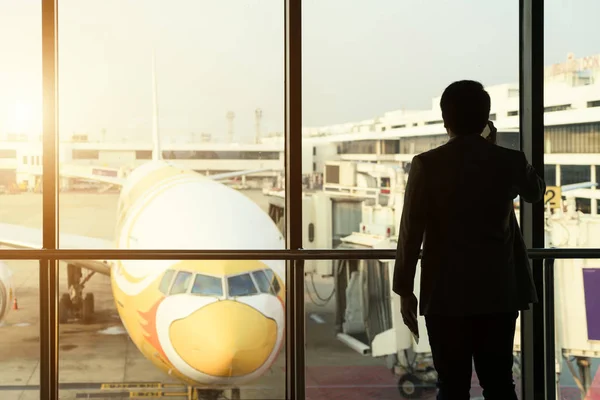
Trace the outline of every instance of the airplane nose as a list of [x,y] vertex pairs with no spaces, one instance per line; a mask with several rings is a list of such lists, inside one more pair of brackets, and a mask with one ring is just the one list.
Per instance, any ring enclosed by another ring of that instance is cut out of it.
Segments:
[[265,363],[274,349],[277,337],[277,325],[275,321],[266,317],[255,309],[245,304],[229,300],[216,302],[203,307],[187,317],[172,323],[169,334],[174,348],[178,354],[188,365],[205,374],[218,377],[230,377],[243,376],[253,372]]

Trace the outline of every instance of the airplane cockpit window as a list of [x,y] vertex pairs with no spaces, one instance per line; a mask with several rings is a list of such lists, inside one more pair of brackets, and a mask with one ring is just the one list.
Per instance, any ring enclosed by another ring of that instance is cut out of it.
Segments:
[[272,293],[272,290],[270,282],[267,276],[263,270],[257,270],[259,271],[254,271],[251,273],[256,282],[257,285],[260,292],[265,293]]
[[229,296],[234,297],[253,295],[258,293],[257,289],[252,278],[249,273],[228,277],[228,292]]
[[221,278],[199,274],[197,274],[195,278],[193,286],[191,292],[193,294],[209,296],[223,296],[223,289],[222,282]]
[[164,294],[168,294],[168,292],[173,276],[175,272],[174,270],[167,270],[163,276],[159,286],[159,290]]
[[190,286],[191,280],[193,274],[189,272],[179,271],[176,277],[170,292],[171,295],[179,294],[187,292],[188,287]]
[[281,288],[279,283],[274,273],[271,269],[266,269],[264,271],[271,283],[272,290],[273,290],[275,294],[280,293],[279,292]]

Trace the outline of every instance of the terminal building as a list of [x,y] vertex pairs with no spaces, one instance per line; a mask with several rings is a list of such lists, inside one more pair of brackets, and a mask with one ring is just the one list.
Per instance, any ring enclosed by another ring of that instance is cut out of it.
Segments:
[[[598,167],[600,163],[600,54],[577,59],[570,53],[565,63],[547,66],[545,72],[545,178],[548,185],[559,186],[582,182],[598,182]],[[431,108],[426,110],[398,110],[386,112],[371,119],[303,129],[303,174],[317,177],[311,182],[320,182],[327,162],[346,161],[401,164],[407,166],[414,155],[434,148],[446,142],[447,138],[437,96],[431,100]],[[280,186],[284,168],[284,150],[283,135],[272,134],[261,139],[259,143],[218,143],[205,140],[164,143],[163,157],[204,174],[211,174],[243,170],[266,169],[244,179],[245,186],[262,188]],[[151,159],[151,141],[93,141],[84,133],[62,141],[60,147],[60,163],[72,167],[102,167],[108,169],[104,173],[112,173],[133,168]],[[14,185],[34,191],[41,171],[41,141],[16,133],[0,134],[0,185]],[[514,82],[486,87],[492,99],[491,119],[499,130],[499,145],[519,149],[519,87]],[[598,214],[598,204],[594,194],[577,200],[577,207],[585,213]],[[65,189],[70,181],[63,180]]]

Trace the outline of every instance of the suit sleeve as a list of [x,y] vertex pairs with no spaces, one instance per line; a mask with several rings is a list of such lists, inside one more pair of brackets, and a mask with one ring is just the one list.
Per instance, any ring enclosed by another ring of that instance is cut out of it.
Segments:
[[519,152],[515,181],[515,191],[527,202],[533,203],[543,200],[546,189],[546,185],[544,181],[537,173],[531,164],[528,163],[524,153]]
[[414,293],[414,283],[415,273],[425,229],[427,196],[426,189],[426,178],[423,164],[421,159],[417,155],[413,160],[409,174],[404,197],[404,202],[399,230],[393,282],[393,291],[401,296],[408,296]]

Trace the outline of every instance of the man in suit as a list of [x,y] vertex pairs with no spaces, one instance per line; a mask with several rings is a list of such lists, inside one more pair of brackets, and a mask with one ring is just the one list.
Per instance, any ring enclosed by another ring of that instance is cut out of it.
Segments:
[[499,147],[480,135],[489,120],[490,98],[480,83],[472,81],[457,81],[446,87],[440,102],[444,124],[450,138],[447,144],[414,157],[409,173],[400,225],[393,285],[394,292],[400,295],[403,321],[412,331],[418,334],[417,315],[417,299],[414,294],[414,278],[420,250],[423,243],[419,312],[425,318],[434,364],[438,374],[438,400],[469,400],[473,361],[485,399],[516,400],[516,395],[512,373],[515,326],[519,311],[528,308],[529,303],[535,301],[535,290],[521,269],[530,267],[525,264],[526,250],[514,224],[513,201],[518,194],[524,201],[535,202],[543,200],[545,185],[522,152]]

